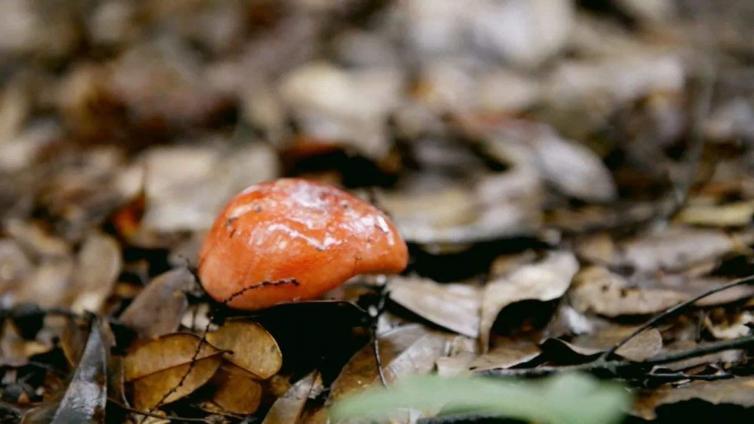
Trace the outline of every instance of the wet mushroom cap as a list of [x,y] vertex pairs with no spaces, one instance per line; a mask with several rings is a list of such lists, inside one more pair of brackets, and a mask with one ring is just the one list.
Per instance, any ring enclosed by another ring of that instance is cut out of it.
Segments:
[[362,200],[334,187],[301,179],[281,179],[248,187],[229,202],[214,223],[203,244],[199,259],[199,276],[207,293],[216,300],[235,308],[251,310],[264,308],[280,303],[315,298],[358,274],[400,272],[406,267],[408,256],[406,245],[392,222],[377,208]]

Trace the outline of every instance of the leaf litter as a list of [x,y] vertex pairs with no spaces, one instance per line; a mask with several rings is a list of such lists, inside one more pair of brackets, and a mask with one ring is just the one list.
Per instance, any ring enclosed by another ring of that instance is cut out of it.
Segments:
[[[463,378],[538,377],[577,370],[602,376],[602,383],[572,378],[538,401],[557,409],[561,396],[572,396],[571,408],[608,389],[605,379],[617,380],[636,400],[627,420],[676,422],[686,417],[751,418],[748,363],[751,346],[752,252],[752,115],[748,28],[752,11],[740,0],[702,7],[682,1],[619,1],[604,7],[577,1],[435,1],[323,4],[319,2],[189,3],[72,2],[38,7],[11,0],[1,3],[0,46],[5,74],[0,90],[0,306],[0,419],[12,422],[159,422],[193,420],[208,422],[326,422],[330,409],[351,395],[384,384],[398,391],[418,373]],[[235,311],[205,295],[195,275],[198,247],[226,199],[253,183],[290,176],[319,180],[350,190],[389,213],[410,246],[410,266],[401,276],[358,277],[320,301],[286,304],[253,313]],[[432,409],[401,411],[395,421],[472,420]],[[624,413],[617,403],[597,421]],[[412,395],[440,395],[420,384]],[[546,408],[524,419],[547,421]]]

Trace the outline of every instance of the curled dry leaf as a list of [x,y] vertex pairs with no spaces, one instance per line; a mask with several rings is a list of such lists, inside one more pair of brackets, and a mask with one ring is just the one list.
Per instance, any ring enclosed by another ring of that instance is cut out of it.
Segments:
[[207,340],[215,346],[226,351],[223,356],[230,362],[262,379],[266,379],[277,373],[282,365],[282,353],[276,341],[270,333],[257,323],[253,322],[237,320],[232,320],[227,322],[217,330],[207,334]]
[[[391,330],[384,334],[379,336],[379,344],[380,354],[386,377],[391,380],[397,379],[404,375],[426,373],[432,370],[436,359],[444,355],[447,336],[416,324],[411,324]],[[330,399],[336,400],[349,393],[359,391],[371,385],[379,382],[379,374],[372,345],[366,346],[356,353],[344,367],[332,385]]]
[[222,363],[222,357],[218,354],[197,360],[192,364],[191,362],[169,368],[144,376],[133,381],[133,401],[134,407],[140,410],[152,410],[161,404],[173,402],[191,393],[209,381]]
[[71,423],[102,423],[105,419],[105,408],[107,397],[107,350],[104,343],[100,326],[96,319],[92,324],[89,336],[85,348],[72,379],[51,421],[56,424]]
[[500,277],[488,283],[484,289],[480,326],[480,338],[483,348],[487,349],[491,329],[500,311],[509,305],[519,301],[528,300],[550,301],[561,297],[569,287],[572,279],[578,269],[578,264],[573,254],[566,251],[550,252],[542,261],[532,264],[523,266],[506,276]]
[[320,378],[319,374],[315,371],[293,384],[286,393],[275,401],[266,415],[262,424],[296,424],[300,422],[300,418],[310,394]]
[[590,312],[609,317],[615,317],[623,315],[642,315],[658,313],[689,298],[687,294],[669,289],[632,287],[628,281],[619,275],[601,267],[590,267],[585,269],[576,276],[572,290],[569,295],[570,301],[575,309],[582,312]]
[[192,334],[182,333],[165,335],[157,339],[142,343],[131,349],[124,359],[124,379],[128,382],[165,370],[189,363],[194,359],[202,359],[218,355],[222,352],[207,342]]
[[133,329],[143,338],[152,338],[175,332],[179,327],[182,317],[188,306],[188,302],[185,296],[184,292],[191,289],[195,281],[194,277],[187,268],[178,268],[162,274],[151,281],[137,296],[120,317],[121,322]]
[[390,294],[390,299],[420,316],[436,324],[460,334],[475,338],[479,336],[479,326],[481,302],[481,293],[479,288],[468,284],[440,284],[428,279],[424,279],[416,277],[395,277],[390,280],[388,287]]
[[260,383],[255,380],[253,375],[231,364],[224,364],[218,370],[212,379],[211,384],[215,387],[210,401],[225,411],[236,414],[245,415],[254,413],[258,408],[260,404],[262,396],[262,387]]

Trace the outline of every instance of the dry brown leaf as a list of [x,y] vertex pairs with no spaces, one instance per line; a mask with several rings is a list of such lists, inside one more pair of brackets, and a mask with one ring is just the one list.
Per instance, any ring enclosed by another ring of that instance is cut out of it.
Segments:
[[137,296],[120,317],[121,322],[135,330],[141,337],[152,338],[171,333],[178,329],[182,317],[188,306],[188,302],[184,293],[193,286],[195,278],[187,268],[178,268],[162,274],[152,280]]
[[428,279],[413,277],[393,277],[389,284],[390,299],[431,322],[460,334],[475,338],[479,336],[479,326],[481,302],[481,292],[478,287],[467,284],[441,284]]
[[426,244],[441,244],[445,243],[453,245],[494,239],[504,237],[531,234],[541,225],[541,211],[542,189],[539,181],[533,173],[516,169],[503,173],[486,175],[477,179],[470,188],[459,184],[446,188],[447,184],[441,182],[443,188],[439,190],[431,184],[426,188],[420,181],[400,192],[387,192],[379,194],[378,203],[392,215],[401,233],[406,240]]
[[202,359],[219,354],[220,350],[193,334],[180,333],[163,336],[157,339],[142,343],[131,349],[124,359],[124,379],[128,382],[175,367],[189,363],[194,359]]
[[540,350],[535,344],[527,340],[514,340],[508,339],[500,343],[488,352],[474,359],[469,365],[469,369],[476,372],[494,369],[503,369],[512,367],[529,361],[539,356]]
[[122,266],[121,252],[118,242],[110,236],[97,232],[93,232],[87,238],[78,254],[74,280],[76,296],[71,305],[72,310],[80,313],[86,310],[94,312],[100,311],[106,299],[111,293]]
[[245,415],[254,413],[258,408],[260,404],[262,396],[262,387],[260,383],[255,380],[253,375],[231,364],[224,364],[218,370],[212,379],[211,384],[216,387],[210,400],[224,411],[236,414]]
[[599,201],[603,202],[611,200],[616,196],[616,188],[611,174],[599,158],[588,148],[575,142],[561,138],[552,130],[544,126],[541,130],[535,131],[536,136],[532,140],[537,165],[544,178],[566,195],[587,201]]
[[[400,377],[405,373],[427,372],[431,370],[437,358],[443,355],[447,336],[417,324],[410,324],[389,331],[379,336],[380,354],[385,371],[390,368],[390,378],[394,379]],[[344,367],[332,385],[330,399],[336,400],[349,393],[359,391],[379,381],[379,375],[373,350],[371,344],[366,346],[356,353]]]
[[150,410],[162,403],[169,403],[179,399],[191,393],[209,381],[222,363],[222,357],[218,354],[199,359],[192,364],[186,363],[146,375],[133,381],[133,401],[134,407],[140,410]]
[[487,349],[491,329],[500,311],[510,304],[524,300],[550,301],[561,297],[569,287],[573,276],[578,269],[578,264],[573,254],[566,251],[551,252],[541,261],[533,264],[522,266],[510,274],[496,279],[488,283],[484,289],[480,327],[480,338],[483,349]]
[[737,248],[734,240],[722,231],[710,229],[697,229],[685,227],[672,227],[648,233],[628,241],[622,244],[615,265],[631,266],[636,272],[649,273],[659,271],[677,271],[684,270],[692,265],[716,258]]
[[276,341],[270,333],[257,323],[248,321],[230,320],[225,323],[217,330],[207,334],[207,340],[215,346],[227,352],[223,356],[235,365],[248,371],[262,379],[266,379],[277,373],[282,365],[282,354]]
[[688,294],[673,290],[658,288],[648,288],[634,287],[621,276],[601,267],[590,267],[583,270],[575,277],[573,287],[569,295],[571,303],[575,309],[581,312],[592,312],[603,316],[614,317],[625,315],[641,315],[657,313],[688,299]]
[[261,424],[298,424],[299,420],[312,390],[320,378],[319,374],[315,371],[293,384],[288,391],[274,402]]
[[[580,354],[588,356],[603,352],[610,348],[622,340],[634,331],[635,327],[625,327],[613,326],[601,330],[593,334],[576,336],[568,345],[571,349]],[[615,352],[626,359],[634,361],[640,361],[645,360],[660,353],[663,346],[662,334],[656,329],[649,329],[642,332],[630,340]]]
[[640,397],[634,405],[634,412],[643,418],[649,420],[656,418],[656,409],[660,406],[695,399],[699,399],[716,405],[731,404],[746,407],[754,407],[754,377],[740,377],[726,380],[692,382],[684,386],[674,387],[666,386],[647,395]]

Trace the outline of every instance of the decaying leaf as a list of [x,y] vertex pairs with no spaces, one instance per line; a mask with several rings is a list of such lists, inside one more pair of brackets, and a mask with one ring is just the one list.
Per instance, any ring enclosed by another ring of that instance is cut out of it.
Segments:
[[733,379],[725,380],[693,382],[679,387],[665,387],[639,398],[634,406],[634,412],[643,418],[650,420],[656,418],[656,409],[661,406],[696,399],[702,400],[715,405],[730,404],[748,407],[754,406],[754,377],[740,377]]
[[140,410],[150,410],[162,404],[175,401],[191,393],[209,381],[222,363],[222,357],[218,354],[211,356],[204,357],[195,361],[175,366],[152,373],[133,381],[133,406]]
[[436,324],[460,334],[475,338],[479,336],[479,325],[481,302],[479,287],[467,284],[440,284],[428,279],[400,277],[395,277],[390,280],[388,287],[390,294],[390,299],[420,316]]
[[237,320],[229,320],[217,330],[207,334],[207,340],[215,346],[227,352],[222,356],[235,365],[255,375],[261,379],[266,379],[277,373],[282,365],[282,354],[275,339],[260,325],[254,322]]
[[[430,330],[420,325],[412,324],[397,328],[379,336],[379,348],[383,366],[385,370],[389,369],[389,379],[397,379],[406,374],[416,374],[429,372],[434,366],[435,360],[444,354],[447,337],[443,334]],[[349,393],[356,392],[379,382],[379,375],[372,345],[367,345],[354,355],[344,367],[332,385],[330,399],[335,400]]]
[[247,415],[255,412],[260,404],[262,396],[262,387],[260,383],[256,381],[253,375],[240,368],[230,364],[226,364],[221,366],[215,374],[210,384],[214,385],[214,390],[210,401],[225,411],[236,414]]
[[121,322],[135,330],[141,337],[152,338],[174,332],[178,329],[183,314],[189,305],[184,292],[192,288],[195,280],[189,270],[185,268],[178,268],[159,275],[146,286],[126,309],[120,317]]
[[194,359],[202,359],[218,355],[221,351],[207,342],[192,334],[179,333],[163,336],[154,340],[144,342],[132,349],[124,359],[124,379],[128,382],[162,371],[189,363]]
[[624,315],[641,315],[657,313],[688,299],[690,295],[674,290],[659,288],[651,288],[634,287],[625,279],[619,275],[601,267],[590,267],[581,271],[575,278],[572,290],[569,294],[570,301],[574,308],[582,312],[590,312],[609,317],[614,317]]
[[312,372],[305,377],[293,384],[288,391],[274,402],[261,424],[295,424],[299,422],[302,413],[312,390],[316,385],[321,376],[316,372]]
[[489,341],[489,334],[496,319],[501,310],[510,304],[524,300],[550,301],[561,297],[567,290],[573,277],[578,269],[578,264],[573,254],[567,251],[551,252],[541,261],[534,264],[523,266],[506,276],[500,277],[488,283],[484,289],[480,328],[480,338],[483,348],[487,348]]
[[98,321],[94,320],[92,324],[88,340],[73,377],[51,421],[56,424],[71,423],[105,423],[105,406],[107,399],[106,373],[107,365],[107,352]]

